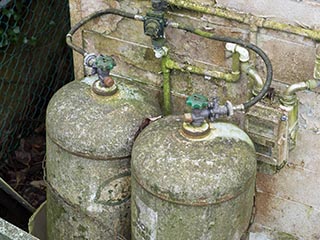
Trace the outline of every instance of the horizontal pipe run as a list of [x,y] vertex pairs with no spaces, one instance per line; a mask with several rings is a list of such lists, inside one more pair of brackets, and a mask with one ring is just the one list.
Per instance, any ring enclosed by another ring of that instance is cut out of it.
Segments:
[[311,90],[316,88],[320,86],[320,80],[313,79],[302,82],[301,82],[293,84],[288,87],[283,94],[285,96],[291,96],[295,94],[296,92],[306,90]]
[[263,87],[259,93],[251,99],[244,103],[240,105],[245,109],[247,109],[254,105],[263,98],[270,88],[273,77],[273,69],[271,61],[267,55],[262,49],[255,45],[244,41],[243,40],[230,37],[216,35],[213,33],[207,32],[200,29],[189,26],[175,22],[169,22],[168,25],[170,27],[186,31],[199,36],[213,40],[217,41],[228,42],[236,44],[253,51],[260,56],[265,64],[266,68],[267,75]]
[[187,64],[184,64],[178,63],[167,57],[165,61],[165,65],[167,69],[174,70],[178,70],[182,72],[187,72],[205,76],[208,76],[217,79],[221,79],[226,81],[227,82],[235,82],[240,79],[240,74],[239,70],[228,73],[222,72],[220,71],[206,70],[202,68],[195,66]]
[[103,15],[116,15],[124,17],[135,20],[143,21],[145,17],[138,15],[137,15],[119,10],[110,8],[111,9],[108,9],[97,11],[85,17],[72,27],[66,36],[66,42],[71,48],[84,56],[88,54],[84,49],[72,43],[72,38],[74,33],[81,27],[88,22],[95,18],[99,17]]
[[260,28],[265,28],[290,33],[301,36],[307,37],[316,41],[320,41],[320,30],[307,29],[299,26],[294,26],[289,24],[277,22],[277,21],[267,19],[262,17],[258,17],[251,14],[246,13],[242,13],[234,11],[224,8],[216,6],[209,7],[200,5],[187,0],[183,1],[177,0],[167,0],[168,4],[181,8],[212,15],[250,25],[252,22],[256,26]]
[[296,92],[306,90],[312,90],[318,87],[320,87],[320,48],[318,44],[316,51],[316,56],[313,75],[314,79],[308,80],[304,82],[301,82],[295,83],[291,85],[284,91],[283,95],[283,99],[288,99],[291,97],[293,97]]

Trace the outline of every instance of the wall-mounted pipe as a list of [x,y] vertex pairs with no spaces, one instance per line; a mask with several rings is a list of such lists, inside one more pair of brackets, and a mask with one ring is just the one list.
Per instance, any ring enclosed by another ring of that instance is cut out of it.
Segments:
[[292,99],[296,92],[304,90],[312,90],[318,87],[320,87],[320,45],[318,45],[316,49],[316,53],[314,69],[313,75],[314,79],[308,80],[303,82],[295,83],[291,85],[283,92],[281,100],[284,105],[288,103],[287,102],[291,103],[291,99]]
[[316,53],[316,57],[314,69],[314,79],[309,80],[302,82],[295,83],[291,85],[281,94],[280,98],[281,108],[286,110],[288,114],[288,121],[289,135],[290,139],[289,144],[290,150],[294,148],[296,144],[297,133],[298,129],[298,99],[296,93],[300,91],[307,90],[312,90],[320,86],[320,73],[319,75],[320,67],[320,48],[318,45]]
[[170,61],[168,54],[164,54],[166,55],[162,56],[161,63],[161,67],[163,78],[163,112],[165,116],[169,115],[172,113],[171,96],[171,91],[170,72],[170,68],[167,67],[167,62]]
[[302,82],[301,82],[290,85],[284,92],[283,95],[286,96],[290,96],[295,94],[296,92],[306,90],[312,90],[320,86],[320,80],[313,79]]
[[306,37],[320,42],[320,31],[318,30],[309,29],[298,26],[294,26],[289,24],[279,22],[261,17],[258,17],[251,14],[238,12],[217,6],[208,7],[192,2],[194,1],[187,0],[183,1],[179,0],[167,0],[168,4],[174,6],[194,11],[208,14],[235,21],[246,24],[251,25],[249,24],[254,23],[257,27],[264,28],[286,32]]
[[235,82],[239,80],[240,76],[240,72],[239,57],[237,56],[233,57],[232,69],[233,70],[229,72],[225,72],[214,70],[207,70],[200,67],[188,64],[179,63],[173,60],[168,56],[166,56],[165,60],[164,58],[165,67],[171,70],[178,70],[182,72],[187,72],[200,75],[211,77],[215,79],[223,80],[227,82]]
[[[161,65],[163,76],[164,111],[164,115],[168,115],[172,112],[171,99],[170,74],[170,70],[177,69],[175,70],[186,71],[192,73],[209,76],[218,79],[222,79],[229,82],[233,82],[238,80],[240,76],[239,61],[235,56],[233,59],[232,72],[226,73],[218,71],[206,70],[195,66],[184,64],[180,64],[176,62],[169,58],[167,51],[160,55],[162,56],[162,61]],[[105,9],[93,13],[84,18],[72,27],[66,36],[66,41],[69,46],[74,50],[84,56],[88,56],[90,54],[82,48],[73,44],[72,40],[73,34],[85,24],[93,19],[103,15],[116,15],[124,17],[141,21],[146,20],[143,16],[125,12],[117,9]],[[163,50],[163,48],[160,49]]]
[[250,60],[250,56],[249,51],[245,48],[233,43],[227,43],[225,48],[235,54],[238,53],[239,57],[239,61],[242,63],[241,66],[241,70],[247,74],[252,80],[253,78],[254,83],[253,87],[252,92],[254,96],[257,96],[258,94],[262,89],[264,85],[264,81],[258,73],[248,62]]
[[[265,63],[267,70],[267,76],[261,91],[253,98],[246,102],[238,105],[234,107],[234,110],[244,110],[252,106],[263,98],[271,84],[273,72],[272,69],[272,65],[267,55],[258,47],[250,43],[247,43],[239,39],[221,36],[215,36],[214,34],[197,29],[190,26],[185,26],[178,23],[168,22],[163,25],[166,26],[170,26],[179,29],[184,30],[203,37],[219,41],[230,42],[229,47],[237,54],[238,54],[243,61],[249,60],[249,54],[245,48],[251,49],[261,57]],[[129,13],[116,9],[105,9],[89,15],[73,26],[66,36],[66,41],[69,46],[76,51],[85,56],[89,54],[83,49],[73,44],[72,41],[73,34],[82,26],[89,21],[97,17],[110,14],[122,16],[124,17],[141,21],[145,21],[146,17]],[[162,67],[164,75],[164,84],[165,110],[168,114],[171,112],[170,93],[170,71],[167,65],[169,61],[167,54],[163,54]],[[224,79],[225,78],[231,81],[239,78],[240,72],[239,67],[240,63],[235,60],[237,55],[233,55],[233,65],[231,74],[212,71],[211,74],[215,77]],[[179,66],[179,70],[184,68],[188,71],[203,72],[201,69],[193,66]],[[177,64],[172,64],[173,67],[178,66]]]
[[264,51],[255,45],[253,44],[242,41],[242,40],[229,37],[222,36],[218,36],[212,33],[203,31],[200,29],[195,28],[191,26],[187,26],[179,23],[174,22],[170,22],[169,21],[168,26],[182,30],[210,39],[218,41],[228,42],[236,44],[241,46],[242,47],[247,48],[253,51],[259,55],[261,57],[265,64],[267,71],[266,81],[264,83],[263,87],[259,93],[251,99],[248,101],[235,107],[234,109],[237,110],[244,110],[249,108],[255,104],[263,98],[268,91],[272,81],[273,75],[272,65],[270,60],[269,58]]
[[111,9],[108,9],[97,11],[87,16],[79,21],[78,23],[71,27],[70,31],[67,33],[66,38],[66,42],[72,49],[81,54],[85,56],[88,54],[84,49],[72,43],[72,38],[74,33],[81,27],[85,24],[93,19],[103,15],[116,15],[124,17],[131,19],[142,21],[144,20],[144,16],[137,15],[119,10],[110,8]]
[[206,70],[200,67],[194,66],[195,65],[185,64],[179,63],[171,59],[169,55],[167,50],[165,55],[162,56],[161,65],[162,72],[163,78],[163,105],[164,115],[170,115],[172,111],[171,100],[171,96],[170,71],[175,70],[211,77],[217,79],[223,80],[227,82],[234,82],[238,81],[240,77],[240,73],[239,54],[233,54],[232,63],[232,72],[224,72],[213,70]]
[[254,82],[252,92],[253,95],[255,96],[260,92],[264,85],[264,81],[256,70],[248,63],[243,63],[241,66],[241,70],[247,74]]
[[232,43],[226,43],[226,49],[231,52],[234,53],[238,53],[239,55],[239,60],[244,63],[244,62],[248,62],[250,58],[249,53],[249,51],[245,48],[236,44]]
[[316,79],[320,81],[320,44],[317,44],[316,51],[316,56],[315,63],[314,72],[313,76],[315,80]]

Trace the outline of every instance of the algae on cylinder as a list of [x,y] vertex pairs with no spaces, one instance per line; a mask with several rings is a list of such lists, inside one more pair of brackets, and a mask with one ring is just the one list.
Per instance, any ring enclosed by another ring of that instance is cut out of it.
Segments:
[[183,121],[179,116],[170,116],[150,124],[139,136],[135,142],[132,152],[132,235],[132,239],[154,239],[158,240],[189,239],[222,240],[239,239],[245,234],[251,220],[254,197],[256,169],[256,156],[253,144],[247,135],[239,128],[231,124],[218,122],[210,124],[210,133],[200,138],[189,138],[181,134]]
[[160,112],[157,100],[148,92],[124,80],[116,79],[118,90],[113,96],[98,96],[91,90],[91,84],[96,78],[86,78],[81,81],[74,81],[66,85],[55,94],[49,103],[46,122],[47,132],[47,158],[46,162],[48,186],[48,203],[47,207],[48,229],[48,239],[130,239],[130,160],[133,141],[142,121],[147,117],[158,116]]

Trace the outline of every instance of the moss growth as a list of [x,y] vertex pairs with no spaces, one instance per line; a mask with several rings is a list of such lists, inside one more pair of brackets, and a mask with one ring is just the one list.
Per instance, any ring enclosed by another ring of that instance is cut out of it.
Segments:
[[265,174],[272,175],[273,175],[279,172],[286,164],[286,162],[284,162],[280,165],[274,165],[266,163],[261,161],[257,161],[257,171]]
[[167,66],[167,62],[170,62],[170,58],[166,55],[167,56],[162,57],[161,68],[162,68],[163,80],[163,111],[165,116],[169,115],[172,113],[171,96],[171,91],[170,74],[170,70]]
[[81,232],[85,233],[88,229],[88,228],[80,224],[79,224],[78,228],[79,232]]
[[278,232],[275,237],[276,237],[277,240],[298,240],[298,238],[290,234],[283,232]]
[[57,222],[66,213],[65,209],[60,204],[56,204],[54,203],[59,201],[49,189],[47,189],[47,206],[50,206],[49,208],[47,207],[47,236],[48,240],[53,239],[56,233],[55,232],[55,227],[53,227],[57,225]]
[[302,36],[305,36],[318,41],[320,40],[320,30],[308,29],[297,26],[293,26],[289,24],[277,22],[272,20],[265,19],[261,17],[257,17],[250,14],[241,13],[224,8],[216,6],[206,7],[207,6],[202,6],[191,1],[186,0],[182,1],[176,0],[168,0],[168,3],[175,6],[188,9],[193,11],[205,13],[232,20],[242,23],[249,24],[253,22],[255,23],[257,27],[260,27],[287,32]]

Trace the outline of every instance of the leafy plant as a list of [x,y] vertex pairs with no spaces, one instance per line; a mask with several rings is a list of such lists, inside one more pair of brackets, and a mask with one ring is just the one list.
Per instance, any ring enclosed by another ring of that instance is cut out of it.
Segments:
[[31,1],[14,1],[14,3],[9,3],[13,1],[7,1],[5,5],[0,5],[0,48],[7,46],[12,43],[17,43],[20,41],[23,43],[28,43],[32,45],[34,44],[36,39],[33,37],[29,38],[23,33],[21,28],[23,17],[26,13],[26,10],[30,2]]

